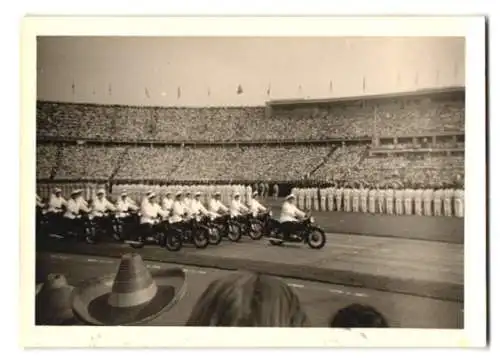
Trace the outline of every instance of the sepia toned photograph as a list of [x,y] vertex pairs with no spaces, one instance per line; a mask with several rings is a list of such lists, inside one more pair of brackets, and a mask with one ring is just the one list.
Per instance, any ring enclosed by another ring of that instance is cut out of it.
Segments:
[[465,192],[466,170],[466,36],[395,36],[184,36],[40,35],[36,37],[36,94],[34,183],[36,204],[31,218],[34,226],[34,326],[114,326],[366,329],[464,329]]

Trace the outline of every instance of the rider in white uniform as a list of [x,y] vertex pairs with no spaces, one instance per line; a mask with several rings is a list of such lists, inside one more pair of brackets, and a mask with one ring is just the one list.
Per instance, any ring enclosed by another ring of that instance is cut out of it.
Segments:
[[280,219],[282,231],[283,231],[285,235],[285,239],[289,239],[290,237],[294,235],[300,225],[300,220],[303,219],[307,215],[295,206],[295,195],[291,194],[286,197],[285,201],[282,206],[281,214]]
[[62,192],[60,188],[55,188],[53,193],[50,197],[48,205],[48,212],[57,213],[61,213],[62,211],[63,206],[66,206],[67,202],[62,196]]
[[243,215],[242,214],[250,212],[249,211],[249,209],[241,202],[240,197],[240,193],[236,192],[233,197],[230,207],[230,213],[231,217],[236,218],[237,218]]
[[184,201],[182,197],[182,192],[177,192],[175,196],[175,198],[174,202],[172,206],[171,217],[170,215],[169,222],[172,224],[177,224],[183,222],[186,216],[189,212]]
[[69,229],[74,231],[82,226],[80,225],[81,219],[80,212],[82,211],[86,213],[90,213],[90,209],[86,205],[82,203],[81,195],[83,191],[80,189],[76,189],[71,194],[71,198],[67,201],[66,206],[66,210],[64,214],[64,217]]
[[267,209],[262,205],[260,203],[256,198],[256,196],[259,194],[255,192],[252,194],[252,198],[250,200],[249,205],[249,209],[253,217],[257,217],[259,214],[267,211]]
[[127,192],[122,192],[121,195],[116,204],[116,208],[118,212],[118,217],[121,218],[128,216],[129,212],[129,210],[137,211],[138,209],[137,205],[135,203],[131,203],[132,199],[128,198],[128,196]]
[[99,189],[97,192],[97,197],[92,202],[91,213],[93,217],[95,217],[99,218],[104,216],[107,211],[116,211],[116,209],[114,205],[106,198],[104,189]]
[[208,216],[210,215],[209,211],[206,209],[201,201],[201,192],[196,192],[194,196],[195,196],[192,203],[191,207],[191,211],[193,215],[197,215]]

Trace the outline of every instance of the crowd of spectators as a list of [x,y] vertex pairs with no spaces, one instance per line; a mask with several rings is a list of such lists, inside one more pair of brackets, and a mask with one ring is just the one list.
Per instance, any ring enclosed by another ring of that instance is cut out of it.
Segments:
[[369,137],[375,134],[380,136],[417,135],[451,131],[462,132],[464,128],[464,104],[462,99],[430,101],[424,104],[408,103],[386,103],[379,106],[364,106],[359,102],[344,106],[340,105],[307,114],[290,112],[284,113],[278,112],[268,118],[264,107],[225,107],[191,108],[119,106],[40,102],[37,106],[37,135],[41,137],[48,136],[92,138],[110,140],[114,139],[133,141],[140,139],[177,142],[192,141],[214,141],[295,140],[299,139],[314,140],[334,138]]
[[36,146],[36,175],[37,179],[47,179],[51,177],[53,170],[57,164],[57,160],[58,146],[50,144],[42,144]]
[[[305,179],[329,182],[337,180],[360,181],[371,184],[397,179],[410,183],[422,182],[427,184],[446,183],[453,180],[457,174],[462,174],[464,167],[464,155],[438,155],[426,153],[407,153],[403,155],[369,155],[370,145],[364,144],[333,146],[322,145],[212,146],[127,146],[66,145],[61,147],[61,157],[57,157],[57,146],[42,144],[37,147],[37,178],[46,179],[54,175],[54,179],[106,179],[143,181],[147,180],[184,181],[199,181],[203,182],[218,181],[296,181]],[[443,148],[444,143],[436,149]]]
[[117,168],[121,157],[125,150],[125,147],[117,147],[86,145],[69,145],[62,148],[62,155],[59,164],[56,169],[55,179],[79,179],[83,178],[102,179],[107,179],[111,177],[114,169]]

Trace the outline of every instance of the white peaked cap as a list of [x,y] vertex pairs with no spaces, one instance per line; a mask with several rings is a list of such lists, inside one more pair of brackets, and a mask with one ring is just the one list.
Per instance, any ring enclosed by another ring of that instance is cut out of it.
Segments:
[[295,198],[295,196],[292,192],[292,194],[289,194],[288,197],[287,195],[285,199],[288,200],[292,198]]

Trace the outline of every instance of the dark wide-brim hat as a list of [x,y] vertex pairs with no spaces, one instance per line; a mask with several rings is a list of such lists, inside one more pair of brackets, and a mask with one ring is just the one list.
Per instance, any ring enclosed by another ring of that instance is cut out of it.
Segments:
[[37,325],[64,325],[73,323],[75,319],[72,309],[72,294],[74,290],[73,286],[69,285],[65,276],[61,274],[49,274],[44,282],[39,284],[36,287],[35,306],[35,321]]
[[162,269],[151,273],[144,264],[141,257],[136,253],[123,255],[117,273],[88,280],[75,287],[72,304],[74,314],[82,321],[87,324],[108,326],[127,325],[136,325],[150,321],[172,308],[183,296],[185,292],[186,282],[184,271],[180,268]]

